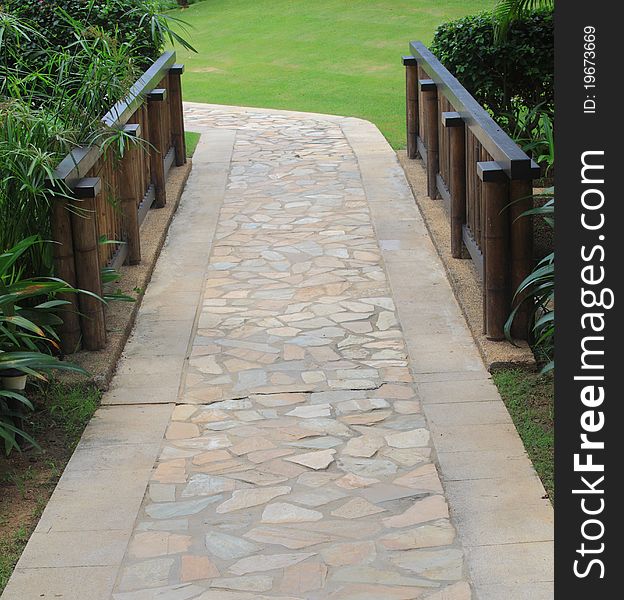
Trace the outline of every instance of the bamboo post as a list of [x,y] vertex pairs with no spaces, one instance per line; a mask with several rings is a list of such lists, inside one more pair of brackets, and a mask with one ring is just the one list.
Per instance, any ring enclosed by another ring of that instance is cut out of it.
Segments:
[[407,157],[411,159],[415,159],[417,155],[418,115],[418,67],[416,59],[412,56],[403,56],[403,64],[406,69],[406,127]]
[[436,179],[439,166],[439,160],[438,149],[439,145],[438,134],[438,100],[437,87],[433,80],[427,79],[420,79],[419,86],[422,93],[424,114],[424,120],[426,144],[427,162],[427,193],[432,198],[437,198],[438,196]]
[[[53,246],[54,274],[68,283],[72,287],[76,287],[76,277],[74,257],[74,248],[72,236],[72,222],[67,199],[61,196],[53,197],[51,212],[51,223],[52,239],[56,242]],[[78,308],[78,299],[74,293],[64,293],[58,295],[58,299],[70,302],[63,309],[61,317],[63,322],[58,329],[61,348],[64,354],[70,354],[80,349],[81,329]]]
[[[101,297],[102,293],[100,266],[98,254],[98,240],[95,219],[97,200],[101,193],[101,182],[99,178],[85,178],[80,180],[74,188],[76,198],[73,202],[74,209],[71,213],[71,221],[73,233],[73,241],[75,257],[76,281],[78,287]],[[80,319],[83,336],[83,346],[89,350],[97,350],[103,348],[106,342],[106,333],[103,302],[87,294],[79,294],[79,303],[81,314]]]
[[164,102],[167,93],[165,89],[159,88],[153,90],[148,95],[148,119],[149,125],[148,132],[149,138],[148,140],[152,147],[150,149],[150,163],[153,182],[155,189],[155,199],[153,205],[154,208],[163,208],[166,204],[166,183],[164,167],[164,160],[166,152],[164,147],[163,120],[165,106]]
[[[510,281],[512,296],[518,288],[521,283],[530,273],[533,267],[533,220],[531,216],[520,216],[526,211],[533,207],[532,186],[532,180],[515,180],[510,183],[510,224],[511,281]],[[527,340],[529,332],[529,318],[530,308],[529,301],[525,301],[519,309],[514,320],[511,331],[513,338]],[[513,304],[513,309],[523,297],[519,297]]]
[[[128,252],[126,262],[131,265],[138,264],[141,260],[141,250],[138,213],[138,205],[140,200],[139,181],[139,155],[140,149],[137,145],[138,141],[129,146],[121,161],[118,177],[123,222]],[[141,134],[140,124],[126,124],[123,131],[138,140]]]
[[169,101],[173,142],[175,153],[176,166],[180,166],[186,164],[186,153],[185,134],[181,81],[181,76],[184,72],[184,65],[180,64],[175,64],[169,70],[169,74],[168,78],[169,84]]
[[449,181],[451,200],[450,212],[451,230],[451,253],[453,258],[461,258],[463,246],[463,227],[466,222],[466,163],[465,130],[464,122],[458,112],[443,112],[442,117],[443,126],[450,128],[449,137],[450,170]]
[[493,340],[501,340],[505,338],[504,325],[510,313],[509,290],[509,215],[508,211],[509,181],[505,173],[496,162],[478,162],[477,167],[479,177],[484,183],[485,218],[484,231],[484,317],[486,338]]

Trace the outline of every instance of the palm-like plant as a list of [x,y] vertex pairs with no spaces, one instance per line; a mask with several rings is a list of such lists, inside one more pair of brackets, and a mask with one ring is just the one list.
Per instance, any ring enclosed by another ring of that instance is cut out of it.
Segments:
[[[552,252],[539,261],[535,268],[524,280],[515,292],[514,299],[517,303],[505,325],[505,334],[511,341],[511,326],[520,307],[525,303],[530,303],[530,318],[533,346],[541,351],[548,361],[542,371],[547,372],[555,368],[553,355],[554,345],[555,323],[554,296],[555,254]],[[550,198],[543,206],[532,209],[523,213],[521,217],[533,215],[542,217],[549,226],[554,228],[554,198]],[[547,190],[546,194],[552,195],[554,188]]]
[[529,12],[542,9],[551,11],[554,7],[554,0],[500,0],[494,9],[495,31],[495,37],[500,40],[504,38],[511,24],[516,20],[523,17]]
[[[7,251],[0,254],[0,374],[7,375],[25,374],[44,381],[46,373],[55,369],[85,373],[83,369],[74,364],[59,360],[53,353],[58,348],[57,337],[54,328],[63,322],[56,312],[69,303],[54,297],[57,293],[80,292],[58,278],[22,278],[23,270],[19,265],[20,261],[35,245],[43,243],[36,235],[23,240]],[[19,426],[25,408],[32,411],[33,407],[28,399],[17,391],[0,389],[0,436],[7,454],[14,449],[20,449],[20,439],[35,443]]]

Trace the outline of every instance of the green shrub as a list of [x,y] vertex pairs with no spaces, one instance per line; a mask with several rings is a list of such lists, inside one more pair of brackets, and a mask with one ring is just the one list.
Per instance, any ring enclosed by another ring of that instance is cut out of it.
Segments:
[[[140,25],[141,13],[133,10],[145,5],[146,11],[150,2],[143,0],[4,0],[5,8],[26,20],[41,33],[45,35],[52,48],[62,51],[75,40],[73,30],[59,14],[59,9],[64,10],[70,16],[85,25],[99,27],[108,33],[117,35],[120,40],[127,42],[143,56],[153,59],[159,55],[161,49],[152,38],[150,29]],[[36,50],[35,42],[26,49]]]
[[515,116],[521,107],[533,108],[539,105],[545,110],[551,111],[554,103],[554,39],[552,11],[536,11],[521,17],[512,23],[505,38],[496,43],[494,37],[495,23],[490,12],[467,17],[441,25],[436,31],[431,49],[444,65],[480,103],[490,110],[503,126],[513,128],[517,125]]

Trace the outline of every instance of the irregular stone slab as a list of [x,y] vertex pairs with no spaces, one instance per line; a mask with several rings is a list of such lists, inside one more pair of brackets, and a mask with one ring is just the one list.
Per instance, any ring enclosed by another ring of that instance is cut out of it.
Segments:
[[190,515],[197,514],[209,505],[222,499],[223,495],[216,495],[210,497],[187,501],[179,502],[160,503],[147,505],[145,512],[151,517],[157,519],[170,519]]
[[332,566],[336,566],[359,565],[371,562],[375,559],[377,555],[374,541],[362,541],[360,542],[350,542],[334,544],[326,548],[321,549],[321,556],[326,563]]
[[342,415],[357,412],[367,412],[382,409],[389,408],[389,404],[386,400],[379,398],[365,399],[357,399],[349,400],[336,404],[336,410],[337,414]]
[[344,447],[342,453],[354,457],[363,457],[368,458],[376,454],[379,449],[385,445],[383,438],[370,435],[364,435],[357,438],[351,438]]
[[311,449],[326,449],[333,448],[343,443],[343,440],[332,436],[324,436],[320,437],[312,437],[299,442],[291,442],[286,445],[293,447]]
[[366,487],[380,482],[378,479],[372,478],[362,477],[353,473],[348,473],[336,481],[335,480],[335,485],[345,489],[354,489]]
[[469,584],[462,581],[446,587],[430,596],[428,596],[428,600],[471,600],[472,594]]
[[230,460],[232,457],[230,453],[226,450],[214,450],[212,451],[204,452],[195,456],[192,461],[193,465],[201,466],[209,463]]
[[254,572],[260,572],[284,568],[298,563],[316,554],[317,553],[291,553],[287,554],[259,555],[242,559],[230,566],[229,570],[238,575],[243,575]]
[[355,458],[343,456],[337,460],[338,467],[344,471],[358,475],[362,477],[370,477],[374,478],[383,477],[396,473],[398,469],[394,463],[388,460],[383,459],[361,458]]
[[262,548],[258,545],[238,537],[214,530],[205,535],[205,546],[211,554],[225,560],[239,559],[259,551]]
[[170,502],[175,501],[176,486],[172,484],[166,484],[152,483],[149,487],[149,495],[150,499],[154,502]]
[[182,582],[186,582],[209,579],[220,576],[219,570],[209,558],[205,556],[185,555],[181,557],[181,564],[180,577]]
[[376,410],[374,411],[360,414],[354,413],[339,417],[341,422],[347,425],[373,425],[383,421],[393,415],[392,410]]
[[112,597],[115,600],[188,600],[197,596],[202,593],[203,588],[192,584],[180,584],[176,585],[124,593],[114,593]]
[[328,569],[325,565],[317,561],[313,562],[309,561],[290,566],[286,568],[279,588],[280,592],[287,593],[304,594],[307,592],[319,589],[323,587],[325,583]]
[[447,519],[439,519],[429,524],[395,533],[388,534],[379,538],[379,543],[389,550],[406,550],[439,546],[443,546],[452,544],[455,538],[455,529]]
[[422,466],[394,480],[394,484],[420,490],[424,490],[442,494],[443,492],[441,483],[435,465],[430,463]]
[[301,454],[285,458],[286,461],[297,463],[315,470],[326,469],[334,460],[335,449],[329,449],[320,451]]
[[292,504],[276,502],[268,505],[263,512],[261,520],[264,523],[299,523],[317,521],[323,518],[322,513],[296,506]]
[[405,576],[397,571],[386,570],[366,565],[360,565],[358,566],[348,566],[337,569],[333,575],[332,579],[336,581],[356,583],[365,583],[420,587],[425,588],[433,588],[437,587],[437,583],[420,578],[409,576]]
[[216,512],[220,514],[227,513],[267,503],[276,497],[290,493],[292,487],[286,486],[279,486],[275,487],[268,487],[260,489],[252,489],[238,490],[234,491],[231,498],[216,508]]
[[423,499],[417,502],[401,514],[389,517],[383,519],[383,522],[386,527],[395,528],[406,527],[438,519],[448,519],[449,517],[447,504],[443,496],[435,495]]
[[328,596],[328,600],[412,600],[421,596],[424,592],[423,588],[417,587],[391,586],[368,584],[351,584],[342,587]]
[[120,591],[134,590],[144,588],[158,588],[168,585],[169,581],[169,574],[176,560],[172,558],[158,558],[140,562],[123,568],[120,585]]
[[259,437],[254,437],[245,440],[231,447],[229,451],[238,456],[254,452],[277,448],[275,444],[269,440]]
[[168,532],[150,531],[145,532],[136,533],[129,545],[128,550],[128,554],[134,558],[152,558],[169,554],[173,554],[188,551],[193,538],[187,535],[173,534]]
[[301,418],[308,418],[329,417],[331,414],[331,408],[329,404],[318,404],[316,405],[300,406],[286,413],[289,416]]
[[351,437],[353,434],[347,426],[340,422],[332,419],[322,418],[311,418],[299,423],[300,427],[319,433],[327,434],[332,436],[345,437]]
[[263,592],[271,590],[273,586],[273,577],[266,575],[247,575],[247,576],[213,579],[210,583],[210,587],[221,588],[230,590],[245,591]]
[[214,495],[234,490],[236,485],[233,480],[223,477],[200,473],[191,476],[187,485],[182,492],[181,496],[185,497]]
[[345,498],[347,494],[339,490],[333,489],[329,487],[325,487],[307,491],[297,492],[289,496],[289,500],[311,507],[317,507],[339,499]]
[[391,434],[385,436],[386,441],[389,446],[402,449],[407,448],[413,448],[427,446],[430,441],[430,435],[428,430],[423,428],[414,429],[414,430]]
[[257,470],[244,471],[244,472],[229,474],[228,477],[248,483],[263,486],[274,486],[280,483],[287,481],[288,477],[277,475],[270,473]]
[[137,531],[184,531],[188,530],[188,519],[174,519],[172,520],[166,520],[155,522],[143,521],[137,525]]
[[363,498],[356,497],[348,501],[340,507],[331,512],[332,515],[348,519],[356,519],[361,517],[368,516],[382,512],[385,512],[386,509],[376,506]]
[[330,541],[334,539],[329,535],[321,533],[310,532],[307,525],[305,530],[298,528],[290,528],[274,526],[259,526],[244,534],[245,537],[261,543],[272,544],[278,544],[290,549],[300,549]]
[[409,467],[416,465],[416,464],[429,461],[431,456],[431,448],[425,448],[400,449],[392,448],[383,448],[380,452],[380,454],[387,457],[402,466]]
[[320,471],[312,472],[308,471],[308,472],[303,473],[297,478],[297,482],[308,487],[315,488],[321,487],[335,480],[340,477],[340,473],[326,472]]
[[402,568],[410,570],[429,579],[453,581],[461,578],[463,569],[463,551],[453,548],[440,550],[408,550],[393,555],[390,559],[393,563]]

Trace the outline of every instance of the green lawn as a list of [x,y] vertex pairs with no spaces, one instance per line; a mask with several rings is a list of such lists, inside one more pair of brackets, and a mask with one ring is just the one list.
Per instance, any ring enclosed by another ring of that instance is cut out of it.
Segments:
[[204,0],[183,11],[173,11],[193,26],[189,37],[199,53],[195,55],[178,48],[178,58],[187,65],[183,81],[185,98],[190,101],[299,110],[362,117],[375,123],[395,148],[404,147],[404,71],[399,58],[407,52],[410,39],[430,42],[436,27],[443,22],[491,8],[496,0]]

